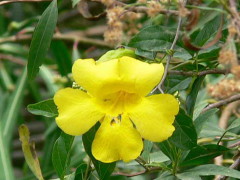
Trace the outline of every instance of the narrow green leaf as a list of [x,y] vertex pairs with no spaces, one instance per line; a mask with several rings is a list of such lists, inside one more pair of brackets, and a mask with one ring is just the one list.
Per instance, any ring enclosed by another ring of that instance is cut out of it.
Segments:
[[43,65],[40,70],[40,75],[47,87],[49,93],[51,97],[52,96],[56,93],[57,89],[58,91],[58,87],[54,82],[54,75],[49,68]]
[[6,137],[6,142],[9,143],[12,137],[14,128],[15,126],[18,115],[19,109],[20,111],[22,101],[24,96],[24,92],[27,78],[27,69],[25,68],[22,74],[19,78],[16,86],[16,90],[13,92],[8,101],[5,112],[3,115],[2,121],[3,123],[3,135],[5,139]]
[[54,117],[58,115],[58,112],[57,107],[54,102],[53,99],[49,99],[47,100],[46,100],[39,102],[35,104],[30,104],[27,106],[27,110],[31,113],[37,115],[41,115],[47,117]]
[[198,146],[192,149],[188,154],[184,160],[180,165],[181,166],[191,166],[203,164],[205,163],[205,164],[209,163],[209,161],[218,156],[229,150],[229,149],[223,146],[218,145],[214,144],[207,144],[209,145]]
[[93,157],[91,149],[93,140],[94,140],[95,134],[100,125],[100,123],[97,123],[96,125],[91,128],[88,132],[84,134],[82,138],[85,150],[88,155],[91,159],[98,174],[100,179],[103,180],[108,179],[113,171],[116,165],[116,163],[115,162],[111,163],[104,163],[97,160]]
[[194,108],[196,101],[198,93],[198,91],[199,91],[203,81],[205,77],[206,76],[202,76],[197,78],[196,79],[194,82],[192,86],[192,90],[191,91],[187,97],[186,102],[186,109],[189,116],[192,117],[193,115]]
[[194,124],[194,125],[196,129],[197,134],[199,135],[202,129],[204,124],[209,121],[216,112],[218,112],[218,110],[219,109],[216,108],[212,109],[201,114],[195,119]]
[[19,132],[20,140],[22,143],[22,148],[24,155],[26,161],[29,167],[34,174],[37,178],[39,180],[44,180],[41,170],[37,155],[35,150],[35,146],[34,144],[29,142],[30,138],[30,134],[28,129],[27,126],[23,125],[22,124],[19,128]]
[[81,0],[72,0],[72,7],[74,8],[80,1]]
[[54,145],[52,155],[52,159],[53,165],[57,173],[61,180],[62,180],[69,169],[70,159],[70,154],[72,145],[74,140],[74,136],[67,135],[63,131],[60,136],[56,141]]
[[57,1],[58,0],[53,0],[51,3],[44,12],[41,17],[36,28],[35,29],[30,47],[28,62],[27,69],[28,67],[28,79],[33,80],[37,74],[39,70],[39,68],[42,64],[44,58],[50,45],[51,41],[56,25],[58,16]]
[[231,177],[236,178],[238,179],[240,176],[240,172],[236,170],[228,168],[228,167],[213,165],[215,164],[206,164],[208,165],[203,165],[190,169],[187,170],[180,174],[177,174],[177,177],[183,180],[192,180],[196,178],[196,177],[203,176],[218,175],[222,175]]
[[7,145],[6,147],[6,141],[4,137],[3,136],[3,128],[1,120],[0,123],[0,173],[0,179],[3,180],[13,180],[15,179],[14,174],[13,168],[11,164],[11,160],[9,152],[10,152]]
[[197,134],[191,118],[183,111],[185,110],[180,109],[180,111],[178,115],[177,115],[174,123],[175,129],[174,133],[173,134],[169,139],[170,141],[178,147],[185,150],[191,149],[197,145]]
[[53,41],[51,45],[51,49],[56,60],[60,74],[63,76],[67,76],[72,70],[72,62],[71,57],[65,44],[61,41]]
[[6,89],[6,90],[11,91],[14,89],[14,85],[8,72],[7,72],[5,67],[3,63],[0,62],[0,79],[2,83]]

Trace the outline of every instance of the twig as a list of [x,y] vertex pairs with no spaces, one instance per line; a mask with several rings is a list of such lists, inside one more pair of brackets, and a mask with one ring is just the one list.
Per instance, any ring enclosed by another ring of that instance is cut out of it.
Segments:
[[[147,12],[149,8],[144,6],[134,6],[136,7],[132,7],[128,8],[128,10],[139,13],[145,13]],[[179,11],[175,10],[162,9],[158,11],[160,12],[158,13],[163,14],[167,14],[167,15],[169,14],[178,16],[179,15]]]
[[[162,93],[164,93],[162,89],[162,85],[163,85],[167,75],[168,71],[168,69],[171,59],[173,55],[174,54],[169,54],[167,60],[163,76],[160,83],[159,83],[157,87],[160,91]],[[178,24],[176,32],[173,43],[172,44],[170,48],[170,51],[174,49],[175,46],[178,39],[181,25],[182,21],[182,17],[180,15],[178,19]],[[153,89],[156,90],[156,89],[157,88]]]
[[8,60],[17,64],[22,65],[26,65],[26,63],[23,59],[15,57],[11,55],[0,54],[0,61],[3,60]]
[[220,107],[229,103],[240,100],[240,94],[236,94],[238,95],[234,95],[226,99],[220,101],[216,103],[211,104],[204,108],[201,113],[203,113],[211,109]]
[[237,142],[228,146],[228,148],[233,148],[239,146],[240,146],[240,141]]
[[24,2],[40,2],[49,1],[53,1],[51,0],[4,0],[6,1],[1,1],[0,4],[0,6],[3,5],[11,3]]
[[[107,43],[105,43],[105,42],[101,40],[88,38],[79,36],[80,35],[75,32],[73,33],[65,33],[67,34],[56,33],[54,34],[53,39],[59,40],[63,40],[75,42],[77,41],[78,42],[89,44],[93,44],[99,46],[108,47],[112,47]],[[1,43],[12,42],[16,42],[20,41],[29,40],[32,38],[32,35],[24,34],[19,34],[21,35],[9,36],[11,37],[0,38],[0,45]]]
[[[223,138],[227,131],[226,130],[228,123],[228,121],[232,114],[234,109],[237,107],[238,103],[239,102],[233,102],[229,104],[224,108],[224,109],[221,114],[221,116],[219,122],[219,127],[225,130],[225,132],[220,138],[218,141],[217,145],[221,145],[224,143],[220,141],[223,139],[221,138]],[[219,156],[214,159],[214,163],[217,165],[221,166],[222,164],[223,159],[223,155],[222,155],[220,156]],[[218,176],[217,177],[218,179]]]
[[230,71],[226,69],[211,69],[209,70],[202,71],[198,72],[188,71],[187,72],[183,71],[172,70],[168,70],[168,74],[180,75],[189,76],[203,76],[209,74],[222,74],[226,75],[226,74],[230,73]]
[[148,169],[150,170],[146,170],[146,169],[142,171],[131,174],[129,174],[121,172],[117,172],[112,175],[120,175],[128,177],[138,176],[139,175],[147,173],[150,173],[162,170],[162,168],[158,167],[152,167],[150,168]]
[[112,175],[120,175],[128,177],[132,177],[140,175],[146,173],[146,170],[142,170],[144,171],[136,172],[138,173],[129,174],[121,172],[117,172]]

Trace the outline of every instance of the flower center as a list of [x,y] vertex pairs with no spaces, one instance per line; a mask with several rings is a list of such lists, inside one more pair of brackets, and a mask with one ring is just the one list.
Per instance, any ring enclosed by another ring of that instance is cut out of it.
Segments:
[[134,93],[129,93],[125,91],[119,91],[114,93],[106,95],[104,98],[100,99],[96,99],[96,104],[98,104],[102,111],[106,113],[115,117],[123,113],[128,111],[131,108],[140,102],[141,98],[140,96]]

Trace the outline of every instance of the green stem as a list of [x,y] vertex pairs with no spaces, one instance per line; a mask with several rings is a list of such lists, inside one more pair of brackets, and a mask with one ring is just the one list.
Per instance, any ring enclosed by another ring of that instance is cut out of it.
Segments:
[[87,166],[87,167],[84,178],[83,180],[88,180],[90,174],[88,173],[91,172],[91,165],[90,167],[91,163],[91,159],[89,159]]

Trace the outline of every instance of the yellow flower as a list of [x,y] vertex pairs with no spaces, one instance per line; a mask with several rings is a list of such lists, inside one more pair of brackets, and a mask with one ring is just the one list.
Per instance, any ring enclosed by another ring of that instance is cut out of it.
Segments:
[[166,94],[160,94],[147,96],[151,91],[160,81],[164,71],[163,65],[155,63],[149,64],[127,56],[124,56],[117,59],[113,59],[108,61],[95,61],[92,59],[77,60],[74,64],[72,70],[74,79],[80,86],[84,88],[87,92],[78,89],[66,88],[58,91],[54,97],[54,101],[58,108],[59,114],[56,120],[57,125],[66,133],[72,135],[81,135],[85,133],[100,120],[101,125],[96,134],[92,146],[92,152],[94,157],[100,161],[108,163],[113,161],[122,160],[126,162],[137,158],[140,154],[143,148],[142,138],[156,142],[160,142],[170,137],[174,131],[174,127],[172,124],[179,109],[178,101],[172,95]]

